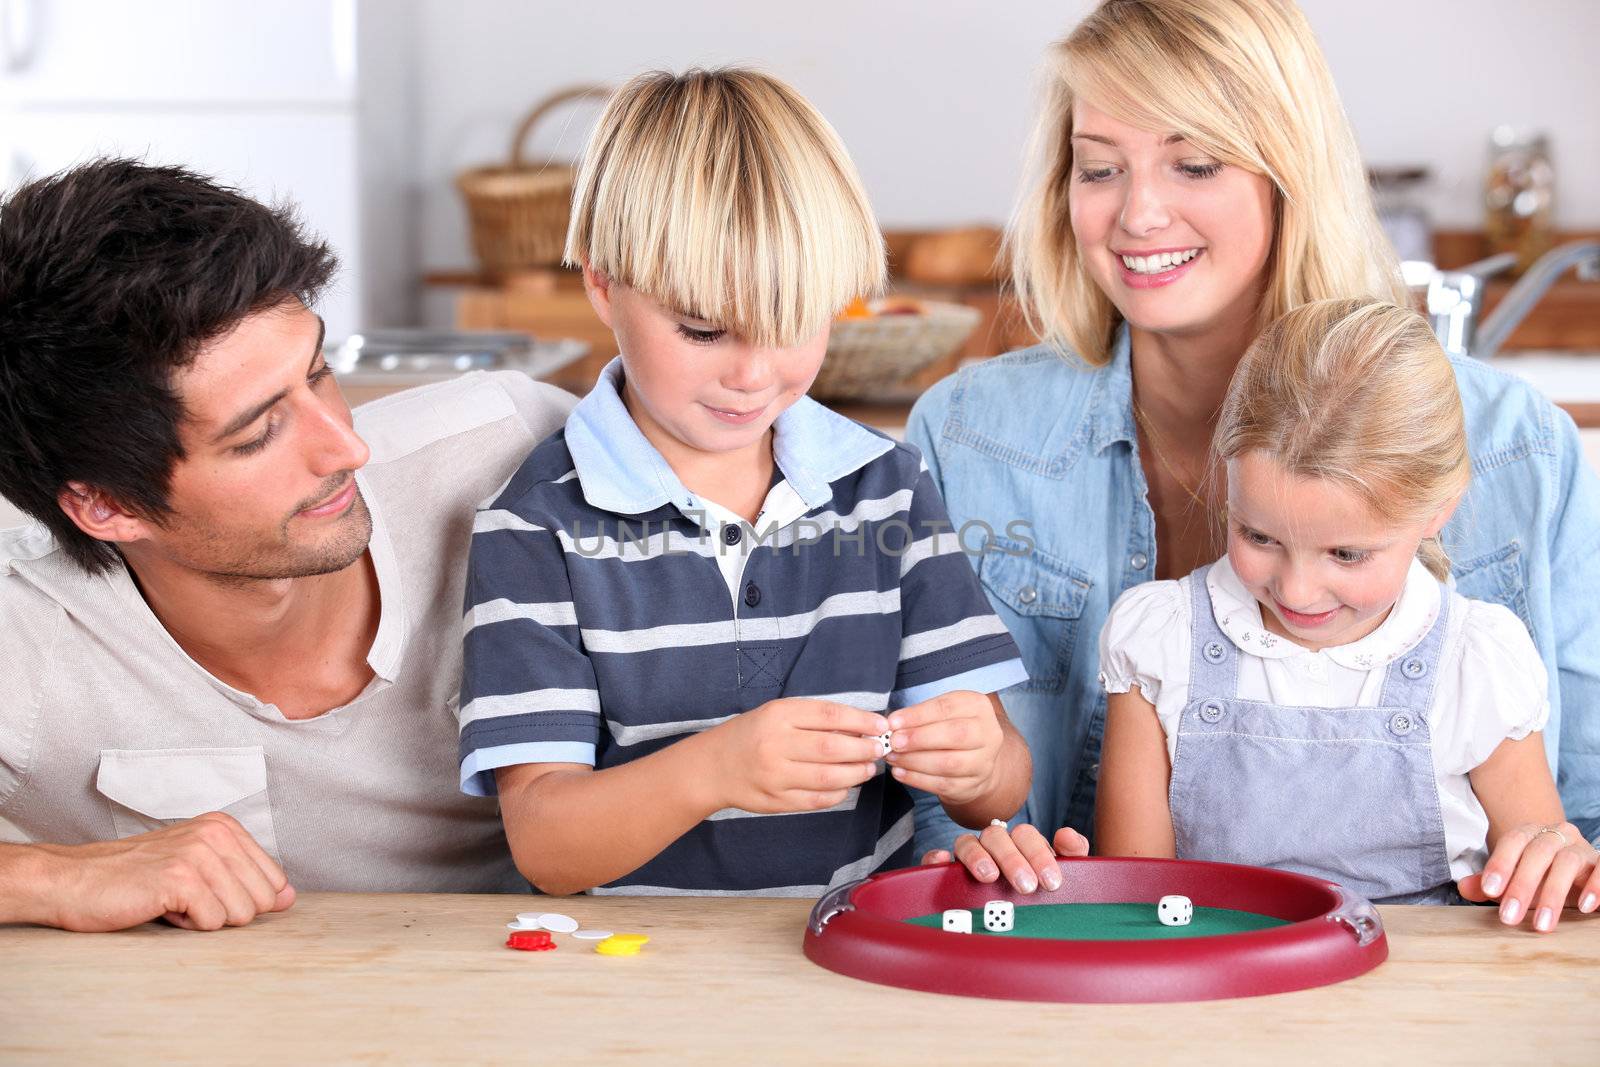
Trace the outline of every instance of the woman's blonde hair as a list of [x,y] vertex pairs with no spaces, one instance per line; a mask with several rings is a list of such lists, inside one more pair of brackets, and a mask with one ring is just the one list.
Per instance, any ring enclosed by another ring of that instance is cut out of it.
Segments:
[[1376,219],[1358,148],[1318,45],[1301,12],[1287,0],[1106,0],[1048,53],[1046,100],[1033,134],[1027,180],[1007,235],[1013,279],[1027,322],[1038,335],[1099,366],[1105,362],[1121,316],[1086,270],[1072,231],[1069,211],[1074,172],[1071,140],[1073,103],[1079,99],[1141,129],[1175,133],[1222,162],[1266,176],[1275,187],[1275,232],[1258,327],[1311,300],[1362,296],[1406,302],[1397,263]]
[[[1453,503],[1468,487],[1471,467],[1462,406],[1453,368],[1425,320],[1413,310],[1376,300],[1337,299],[1305,303],[1271,324],[1248,349],[1237,368],[1221,411],[1213,445],[1219,463],[1260,451],[1293,476],[1324,479],[1348,489],[1386,521],[1408,523],[1430,518]],[[1441,581],[1449,574],[1448,559],[1437,537],[1424,540],[1417,555]]]
[[587,264],[678,312],[692,314],[763,346],[791,347],[815,336],[853,298],[877,294],[885,284],[884,240],[853,164],[833,128],[805,99],[781,81],[750,69],[693,69],[681,75],[658,71],[635,76],[615,92],[593,132],[578,172],[564,256],[569,266]]

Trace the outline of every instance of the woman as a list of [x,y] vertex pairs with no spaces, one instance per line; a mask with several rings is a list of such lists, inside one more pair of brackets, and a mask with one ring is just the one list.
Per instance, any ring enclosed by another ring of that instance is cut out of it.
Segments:
[[[996,531],[1025,519],[1027,538],[991,537],[975,564],[993,603],[1021,646],[1031,680],[1002,694],[1007,711],[1032,748],[1036,775],[1019,822],[1089,828],[1106,704],[1098,679],[1096,642],[1112,601],[1132,584],[1183,575],[1221,555],[1221,493],[1210,473],[1208,446],[1226,387],[1249,342],[1278,315],[1311,300],[1349,296],[1409,301],[1372,207],[1356,144],[1313,34],[1288,0],[1107,0],[1050,53],[1047,99],[1035,130],[1031,176],[1012,223],[1009,241],[1017,295],[1044,344],[977,365],[936,385],[915,405],[907,437],[921,448],[957,527],[980,520]],[[1456,362],[1473,460],[1473,488],[1442,536],[1460,593],[1505,604],[1529,627],[1552,680],[1548,747],[1570,818],[1592,838],[1600,825],[1600,486],[1584,464],[1572,421],[1528,387],[1474,360]],[[980,879],[999,876],[985,850],[1021,891],[1057,880],[1049,846],[1035,830],[993,828],[961,845]],[[918,807],[918,847],[947,859],[956,828],[925,798]],[[1067,829],[1055,841],[1062,851],[1082,851],[1084,839]]]

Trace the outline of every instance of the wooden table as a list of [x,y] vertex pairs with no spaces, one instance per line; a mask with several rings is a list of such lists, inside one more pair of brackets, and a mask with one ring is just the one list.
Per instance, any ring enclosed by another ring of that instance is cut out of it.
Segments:
[[[1487,908],[1384,908],[1392,956],[1373,973],[1340,985],[1263,998],[1176,1005],[1058,1005],[960,999],[870,985],[825,971],[803,957],[799,943],[810,902],[742,899],[576,898],[307,894],[289,911],[243,928],[202,935],[154,924],[121,934],[91,935],[0,925],[0,1063],[206,1064],[600,1062],[919,1064],[1242,1064],[1577,1064],[1600,1060],[1600,919],[1568,915],[1553,936],[1500,928]],[[637,958],[609,958],[564,935],[556,951],[525,953],[502,948],[507,920],[526,910],[558,910],[604,930],[647,933],[653,939]]]

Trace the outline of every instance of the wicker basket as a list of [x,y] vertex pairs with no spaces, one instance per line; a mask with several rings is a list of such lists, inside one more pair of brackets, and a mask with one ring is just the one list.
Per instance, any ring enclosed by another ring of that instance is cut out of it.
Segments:
[[455,181],[467,204],[473,245],[482,271],[490,275],[503,275],[518,270],[559,265],[562,258],[576,170],[570,162],[523,159],[524,141],[541,120],[566,103],[587,99],[605,99],[612,90],[598,86],[579,86],[558,92],[538,104],[522,121],[513,137],[509,165],[486,166],[463,171]]
[[869,400],[940,359],[951,355],[967,340],[982,318],[978,309],[955,304],[920,301],[922,313],[874,315],[870,317],[843,319],[833,322],[826,357],[810,392],[822,398]]

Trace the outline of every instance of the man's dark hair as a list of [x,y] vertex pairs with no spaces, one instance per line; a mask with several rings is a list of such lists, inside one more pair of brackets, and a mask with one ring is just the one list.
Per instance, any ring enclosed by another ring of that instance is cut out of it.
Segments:
[[306,233],[288,206],[268,207],[188,170],[121,159],[102,159],[24,185],[0,205],[0,494],[48,527],[69,556],[89,572],[104,571],[119,558],[111,544],[86,536],[58,506],[58,494],[71,482],[84,482],[130,512],[156,522],[170,512],[168,493],[174,464],[183,457],[178,430],[184,410],[172,380],[203,348],[249,316],[296,299],[309,306],[337,269],[330,247]]

